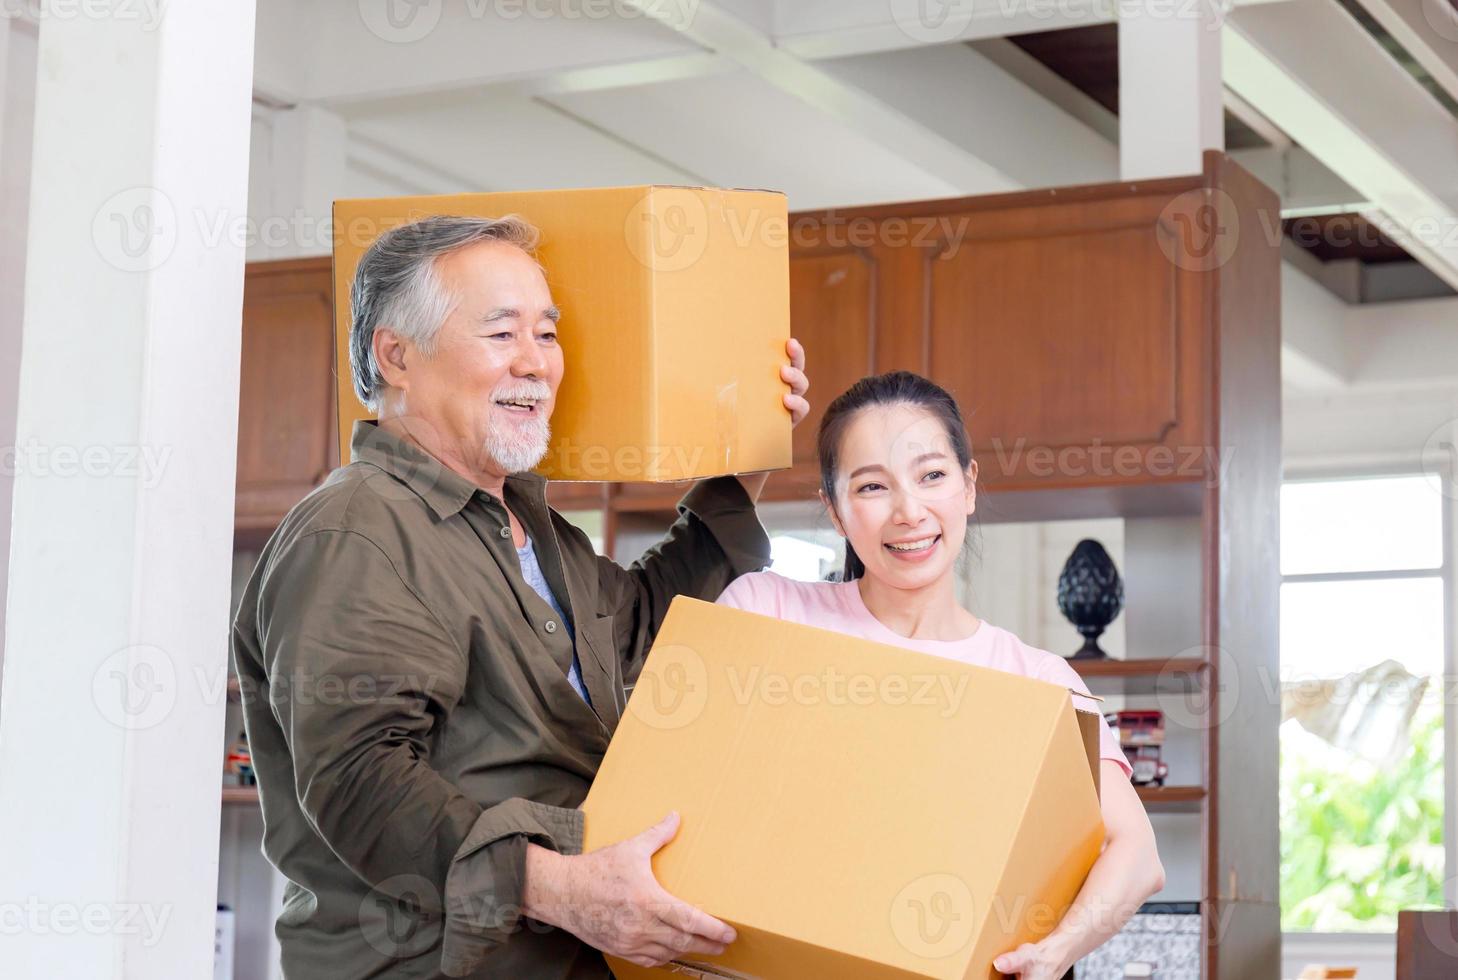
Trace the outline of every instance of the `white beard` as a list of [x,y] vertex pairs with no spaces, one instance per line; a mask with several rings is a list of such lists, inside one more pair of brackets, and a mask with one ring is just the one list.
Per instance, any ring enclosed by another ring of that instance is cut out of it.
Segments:
[[485,447],[488,454],[505,473],[512,474],[530,471],[540,463],[548,451],[550,438],[550,424],[546,417],[537,416],[525,424],[513,425],[510,429],[493,426],[489,428]]

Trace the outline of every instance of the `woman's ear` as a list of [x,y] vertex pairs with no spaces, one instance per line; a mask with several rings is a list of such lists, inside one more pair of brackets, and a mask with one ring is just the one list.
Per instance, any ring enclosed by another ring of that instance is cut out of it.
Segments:
[[974,458],[969,464],[965,472],[965,481],[966,511],[969,518],[975,513],[976,505],[976,482],[978,471],[978,463]]
[[843,539],[847,536],[837,514],[832,501],[827,496],[822,488],[816,492],[818,496],[824,506],[835,530]]

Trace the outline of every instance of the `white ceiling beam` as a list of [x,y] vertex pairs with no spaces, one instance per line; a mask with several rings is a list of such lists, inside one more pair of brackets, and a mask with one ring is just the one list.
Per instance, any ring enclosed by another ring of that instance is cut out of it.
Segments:
[[1227,87],[1223,89],[1223,101],[1224,109],[1245,126],[1253,131],[1272,147],[1284,151],[1293,145],[1288,135],[1250,104]]
[[481,0],[404,4],[386,0],[298,5],[280,0],[261,0],[258,10],[260,43],[255,65],[255,89],[280,101],[336,105],[534,80],[587,69],[604,70],[704,53],[688,40],[666,30],[628,5],[574,5],[555,11],[539,3],[502,4]]
[[1019,179],[994,167],[942,133],[888,105],[876,97],[849,84],[823,68],[808,63],[776,46],[773,39],[713,3],[702,0],[681,10],[654,0],[626,0],[627,4],[656,19],[695,44],[729,58],[772,85],[856,129],[878,143],[891,148],[924,171],[956,188],[958,193],[988,193],[1017,189],[1024,186]]
[[[1011,75],[991,59],[968,45],[944,45],[915,50],[894,51],[818,62],[816,67],[854,89],[864,92],[884,106],[948,140],[1025,187],[1046,187],[1119,180],[1119,146]],[[931,92],[948,93],[950,106],[944,97],[928,98]],[[961,98],[950,93],[968,93]]]
[[1117,146],[1119,135],[1118,116],[1099,102],[1007,38],[999,37],[972,42],[966,46],[987,58],[1009,75],[1101,136],[1112,145]]
[[[1110,23],[1115,20],[1116,0],[870,0],[780,0],[776,7],[774,43],[784,51],[806,59],[821,59],[984,39]],[[1277,2],[1281,0],[1234,0],[1239,4]],[[1196,4],[1172,6],[1171,10],[1195,9]]]
[[356,131],[349,135],[346,154],[348,164],[399,184],[413,194],[427,195],[470,192],[474,193],[487,192],[493,188],[483,186],[479,177],[471,177],[453,172],[434,163],[412,155],[398,147]]
[[1104,0],[954,0],[932,3],[921,0],[818,0],[780,4],[775,43],[786,51],[803,58],[820,59],[911,48],[1113,22],[1113,4]]
[[1360,0],[1361,4],[1396,41],[1401,44],[1450,96],[1458,100],[1458,9],[1446,0]]
[[1359,213],[1371,208],[1371,203],[1349,186],[1303,148],[1292,144],[1283,150],[1273,147],[1232,150],[1229,155],[1269,187],[1277,191],[1281,199],[1280,216],[1284,218],[1341,213]]
[[689,54],[675,55],[603,66],[567,69],[515,84],[512,89],[531,96],[547,96],[625,88],[674,82],[728,73],[738,68],[733,62],[714,52],[698,51]]
[[1389,233],[1448,283],[1458,285],[1458,123],[1343,10],[1328,0],[1291,0],[1285,3],[1240,8],[1227,19],[1223,37],[1225,82],[1373,205],[1387,220]]

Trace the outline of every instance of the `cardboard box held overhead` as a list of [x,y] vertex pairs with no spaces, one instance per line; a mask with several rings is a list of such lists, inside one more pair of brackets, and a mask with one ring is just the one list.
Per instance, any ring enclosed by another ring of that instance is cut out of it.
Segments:
[[994,957],[1047,935],[1061,919],[1100,852],[1104,833],[1098,802],[1098,715],[1074,710],[1069,690],[1033,680],[679,597],[674,600],[584,806],[588,852],[634,836],[676,809],[682,817],[678,835],[653,858],[654,873],[668,892],[735,926],[739,938],[719,957],[693,957],[656,971],[611,960],[618,978],[684,975],[705,977],[990,980]]
[[381,233],[402,223],[434,215],[494,217],[517,213],[542,233],[538,255],[562,318],[559,334],[566,367],[553,417],[551,448],[538,472],[562,480],[660,482],[781,468],[791,464],[791,426],[781,398],[788,391],[778,375],[789,336],[788,231],[785,197],[775,192],[642,186],[617,188],[346,200],[335,201],[334,285],[341,458],[346,463],[353,421],[370,416],[352,392],[348,358],[350,286],[359,258]]

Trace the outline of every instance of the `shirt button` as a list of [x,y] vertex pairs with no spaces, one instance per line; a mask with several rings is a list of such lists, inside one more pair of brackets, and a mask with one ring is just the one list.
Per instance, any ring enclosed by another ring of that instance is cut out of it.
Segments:
[[556,632],[557,626],[556,621],[549,620],[545,622],[544,627],[547,633],[551,634]]
[[505,539],[511,537],[512,532],[510,526],[508,525],[502,527],[499,533],[501,538]]

